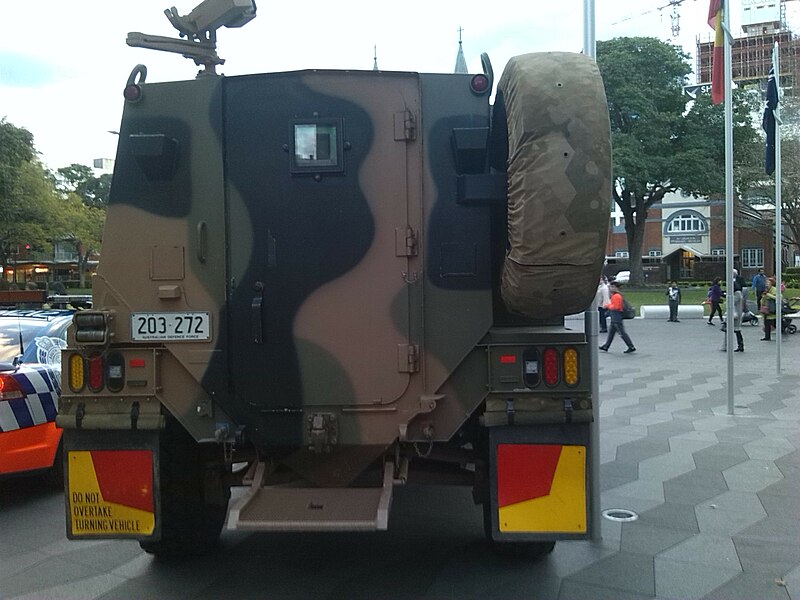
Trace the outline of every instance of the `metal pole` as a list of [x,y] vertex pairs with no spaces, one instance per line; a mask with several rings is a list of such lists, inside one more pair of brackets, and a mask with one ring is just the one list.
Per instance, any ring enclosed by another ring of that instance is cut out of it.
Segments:
[[[602,522],[601,510],[600,461],[600,446],[599,441],[600,419],[599,364],[598,336],[599,320],[596,296],[590,308],[585,314],[585,330],[589,347],[591,363],[594,369],[591,387],[593,417],[590,429],[590,508],[589,513],[591,537],[593,542],[599,542],[603,539],[601,530]],[[596,60],[595,15],[595,0],[584,0],[584,6],[583,51],[586,56]]]
[[781,133],[780,110],[779,59],[778,42],[773,45],[772,64],[774,71],[775,82],[779,100],[774,110],[775,126],[775,252],[776,306],[776,327],[777,349],[776,367],[777,375],[781,373],[782,323],[782,293],[781,289],[782,281],[782,221],[781,166]]
[[729,3],[725,2],[722,17],[722,25],[724,33],[724,99],[725,147],[725,216],[726,288],[728,296],[727,309],[727,325],[726,338],[728,415],[734,415],[734,408],[733,329],[734,322],[733,299],[733,258],[734,250],[733,245],[734,197],[733,172],[733,110],[732,87],[732,39],[729,28]]

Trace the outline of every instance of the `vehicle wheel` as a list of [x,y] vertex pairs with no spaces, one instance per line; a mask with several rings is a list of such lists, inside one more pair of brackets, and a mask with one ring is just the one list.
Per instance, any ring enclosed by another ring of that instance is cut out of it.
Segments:
[[758,317],[754,316],[750,321],[750,325],[754,327],[759,325],[759,321]]
[[790,334],[794,334],[797,330],[797,328],[795,324],[791,323],[786,327],[786,332]]
[[157,541],[142,541],[139,546],[147,552],[158,556],[174,557],[204,554],[214,547],[219,537],[227,512],[230,489],[225,480],[225,470],[221,447],[215,444],[197,444],[178,422],[171,419],[160,437],[160,473],[161,539]]
[[492,539],[492,521],[489,503],[483,503],[483,516],[484,534],[486,539],[491,545],[492,551],[502,556],[522,558],[528,558],[537,559],[545,556],[551,553],[554,549],[556,542],[552,541],[499,542]]
[[63,440],[63,436],[62,439],[59,443],[55,454],[52,467],[45,472],[42,477],[47,486],[63,490],[64,488],[64,473]]

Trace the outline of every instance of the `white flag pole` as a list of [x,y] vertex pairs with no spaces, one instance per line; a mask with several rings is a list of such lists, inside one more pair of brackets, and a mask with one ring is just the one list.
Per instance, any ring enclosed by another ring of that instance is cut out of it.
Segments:
[[775,120],[775,246],[775,265],[776,299],[776,327],[777,349],[776,367],[777,373],[781,374],[782,323],[782,293],[781,289],[782,281],[782,221],[781,168],[781,137],[780,100],[781,92],[779,76],[779,47],[776,41],[773,46],[772,59],[772,64],[778,98],[778,102],[773,112]]
[[734,387],[733,348],[734,331],[733,290],[733,253],[734,188],[733,183],[733,110],[732,87],[732,38],[729,28],[730,2],[725,2],[722,14],[722,26],[724,34],[724,107],[725,139],[725,221],[726,287],[728,298],[726,305],[727,319],[726,344],[727,369],[728,415],[734,415]]
[[[593,542],[601,542],[602,538],[601,529],[602,525],[601,504],[600,467],[600,448],[599,439],[600,425],[599,356],[597,337],[599,320],[596,294],[595,299],[585,315],[585,329],[588,338],[591,361],[594,366],[593,379],[591,386],[593,418],[590,428],[590,482],[591,488],[589,517],[591,528],[591,538]],[[595,0],[584,0],[583,23],[583,53],[596,61],[595,12]]]

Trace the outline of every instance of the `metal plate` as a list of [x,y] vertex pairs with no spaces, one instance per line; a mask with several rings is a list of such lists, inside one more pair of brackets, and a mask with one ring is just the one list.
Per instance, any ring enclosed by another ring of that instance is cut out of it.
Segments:
[[138,313],[131,313],[131,339],[135,341],[171,341],[194,340],[209,340],[211,334],[210,317],[208,312],[142,312]]

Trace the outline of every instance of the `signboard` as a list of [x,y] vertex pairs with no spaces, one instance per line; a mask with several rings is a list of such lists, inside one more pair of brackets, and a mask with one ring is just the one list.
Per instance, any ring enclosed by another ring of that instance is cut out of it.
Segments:
[[697,235],[684,235],[680,236],[669,236],[669,242],[672,244],[696,244],[701,243],[701,236]]
[[741,0],[741,25],[745,26],[766,23],[780,22],[781,18],[780,11],[780,0]]

